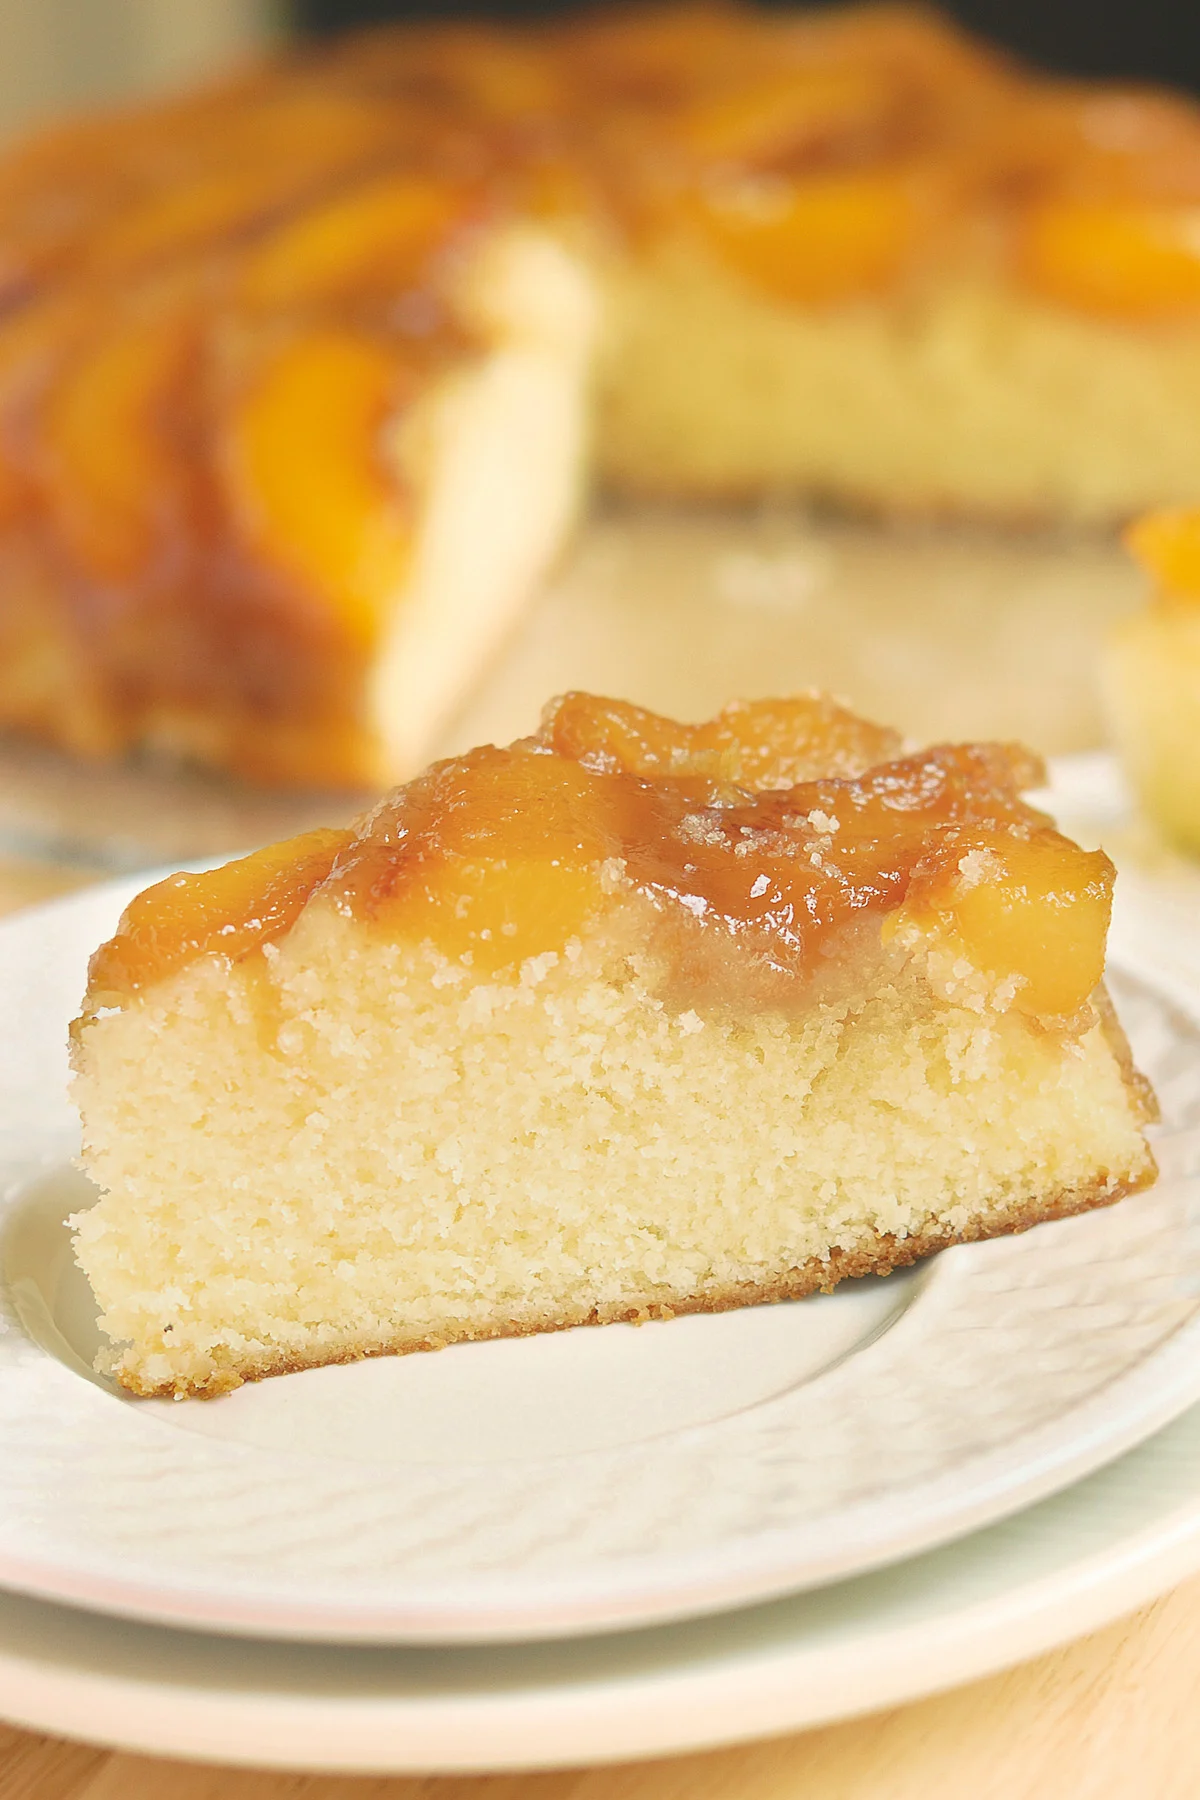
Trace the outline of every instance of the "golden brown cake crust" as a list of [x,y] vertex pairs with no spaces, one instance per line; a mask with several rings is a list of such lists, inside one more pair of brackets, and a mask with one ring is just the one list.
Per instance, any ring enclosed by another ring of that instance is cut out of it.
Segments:
[[[1104,1207],[1153,1184],[1158,1169],[1148,1152],[1146,1166],[1132,1178],[1102,1176],[1087,1187],[1071,1189],[978,1218],[957,1233],[929,1232],[905,1238],[875,1234],[852,1249],[834,1248],[826,1259],[814,1257],[770,1282],[736,1284],[697,1295],[638,1303],[621,1303],[557,1317],[506,1321],[416,1338],[395,1338],[301,1357],[282,1353],[249,1358],[214,1371],[204,1382],[177,1381],[146,1385],[135,1373],[119,1371],[117,1378],[126,1390],[142,1398],[216,1398],[252,1380],[381,1356],[444,1349],[455,1343],[528,1336],[592,1325],[651,1322],[694,1313],[715,1313],[829,1293],[844,1280],[870,1275],[884,1276],[960,1244],[1018,1234],[1043,1224]],[[1148,1084],[1129,1067],[1127,1089],[1143,1102],[1150,1093]]]

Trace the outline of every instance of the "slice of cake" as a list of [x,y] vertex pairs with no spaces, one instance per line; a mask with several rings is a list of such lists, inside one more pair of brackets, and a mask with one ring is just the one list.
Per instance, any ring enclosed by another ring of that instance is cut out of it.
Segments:
[[1150,515],[1131,529],[1127,540],[1155,584],[1149,606],[1114,629],[1105,652],[1104,687],[1117,743],[1137,797],[1170,842],[1195,855],[1200,853],[1200,508]]
[[216,1394],[251,1378],[330,1362],[490,1337],[799,1297],[864,1272],[885,1272],[953,1243],[1015,1230],[1114,1200],[1154,1177],[1142,1127],[1152,1108],[1101,986],[1112,865],[1066,840],[1019,798],[1040,769],[1015,747],[964,744],[905,754],[895,736],[816,696],[732,706],[703,726],[682,726],[624,704],[573,694],[550,705],[535,737],[442,763],[388,797],[352,831],[319,831],[201,875],[175,875],[137,897],[95,959],[73,1046],[87,1166],[104,1197],[76,1220],[78,1254],[101,1306],[109,1369],[136,1394]]

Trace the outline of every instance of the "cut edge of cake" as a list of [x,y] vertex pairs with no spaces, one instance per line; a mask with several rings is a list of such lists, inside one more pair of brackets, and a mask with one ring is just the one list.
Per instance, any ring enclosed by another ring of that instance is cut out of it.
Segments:
[[379,753],[378,785],[388,786],[417,772],[433,741],[518,622],[563,548],[582,503],[592,363],[598,316],[596,285],[585,264],[563,238],[528,225],[503,228],[474,259],[461,286],[459,309],[487,346],[447,375],[414,413],[392,427],[392,451],[401,472],[420,494],[420,516],[409,573],[393,601],[367,681],[367,707]]

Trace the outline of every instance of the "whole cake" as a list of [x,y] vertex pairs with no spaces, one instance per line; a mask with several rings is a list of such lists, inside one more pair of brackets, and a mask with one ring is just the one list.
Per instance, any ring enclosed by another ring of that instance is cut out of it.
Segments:
[[884,510],[1105,522],[1192,498],[1200,459],[1200,113],[1165,93],[1055,81],[1015,68],[925,12],[881,6],[789,14],[698,4],[518,29],[404,27],[286,56],[189,97],[67,126],[16,146],[0,166],[0,723],[92,756],[165,752],[268,783],[376,788],[412,772],[564,541],[584,474],[637,494],[740,496],[796,490]]
[[78,1256],[100,1303],[108,1369],[138,1395],[206,1395],[276,1372],[453,1342],[798,1297],[866,1272],[883,1273],[940,1249],[1108,1203],[1154,1178],[1142,1127],[1153,1110],[1101,985],[1113,868],[1102,853],[1082,851],[1021,800],[1039,765],[1014,746],[966,744],[906,753],[895,736],[816,696],[734,705],[703,726],[682,726],[631,706],[575,694],[551,704],[535,737],[441,763],[387,797],[352,830],[315,832],[205,874],[174,876],[138,896],[95,958],[73,1046],[86,1161],[103,1197],[75,1220]]
[[1139,801],[1170,842],[1193,855],[1200,855],[1200,507],[1151,514],[1131,528],[1127,540],[1153,583],[1148,607],[1121,623],[1111,634],[1104,655],[1104,687],[1115,738]]

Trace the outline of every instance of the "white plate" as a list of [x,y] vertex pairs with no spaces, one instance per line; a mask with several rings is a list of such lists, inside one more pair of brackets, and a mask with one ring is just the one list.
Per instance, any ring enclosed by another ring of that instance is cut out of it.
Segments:
[[0,930],[0,1186],[6,1214],[0,1260],[0,1579],[12,1589],[144,1618],[284,1637],[446,1642],[556,1635],[695,1615],[862,1571],[977,1528],[1074,1480],[1146,1437],[1200,1396],[1200,1240],[1194,1222],[1193,1126],[1200,1117],[1200,1034],[1194,1020],[1140,979],[1117,984],[1139,1056],[1167,1102],[1164,1180],[1146,1196],[1024,1236],[949,1252],[917,1274],[847,1286],[831,1297],[731,1314],[482,1345],[278,1378],[211,1403],[133,1403],[88,1373],[95,1332],[86,1289],[72,1273],[62,1218],[80,1202],[79,1178],[66,1171],[75,1129],[64,1094],[64,1030],[82,987],[84,961],[137,883],[122,882],[22,916]]
[[0,1713],[18,1725],[149,1753],[293,1769],[410,1774],[563,1767],[707,1748],[850,1717],[972,1680],[1092,1630],[1148,1601],[1200,1567],[1200,1411],[1192,1411],[1138,1449],[1063,1494],[948,1547],[821,1591],[681,1625],[551,1644],[469,1648],[349,1648],[240,1641],[113,1620],[24,1598],[0,1595]]

